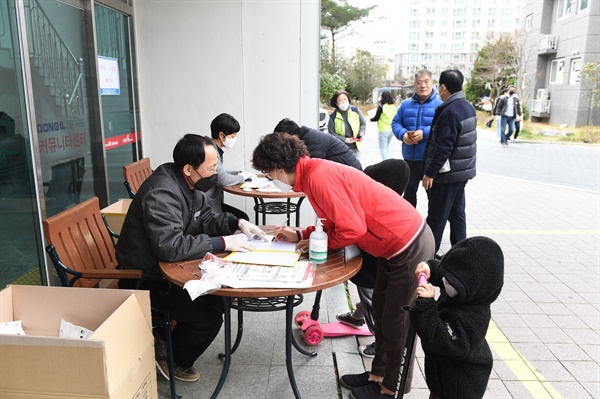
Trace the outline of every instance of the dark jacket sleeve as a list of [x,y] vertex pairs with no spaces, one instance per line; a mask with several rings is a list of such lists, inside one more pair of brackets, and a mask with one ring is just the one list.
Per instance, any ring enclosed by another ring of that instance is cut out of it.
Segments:
[[373,118],[370,119],[371,122],[376,122],[380,119],[381,113],[382,115],[383,110],[381,105],[380,104],[377,108],[376,114],[375,114]]

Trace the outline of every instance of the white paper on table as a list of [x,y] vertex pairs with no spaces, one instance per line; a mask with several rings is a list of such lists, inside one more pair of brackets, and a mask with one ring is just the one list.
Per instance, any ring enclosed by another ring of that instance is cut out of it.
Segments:
[[281,240],[273,241],[274,235],[267,235],[267,242],[259,238],[255,238],[248,240],[250,244],[254,246],[256,250],[277,251],[295,252],[296,243],[292,243]]
[[268,186],[273,186],[273,185],[272,181],[264,177],[256,177],[251,179],[251,181],[247,181],[241,184],[240,188],[250,188],[257,189],[262,188]]
[[218,270],[215,275],[215,279],[219,284],[235,288],[303,288],[311,286],[315,275],[316,269],[315,265],[311,262],[301,261],[294,267],[285,267],[242,264],[233,264]]
[[262,250],[257,249],[250,252],[233,252],[224,258],[226,260],[231,262],[253,264],[279,266],[295,266],[301,254],[300,252],[292,251],[284,251]]

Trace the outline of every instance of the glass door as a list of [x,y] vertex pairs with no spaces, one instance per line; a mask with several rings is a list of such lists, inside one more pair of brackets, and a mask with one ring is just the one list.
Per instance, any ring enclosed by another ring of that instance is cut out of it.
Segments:
[[135,98],[135,91],[131,58],[129,21],[130,17],[107,7],[98,4],[94,6],[96,29],[99,85],[101,97],[108,184],[109,190],[109,202],[112,203],[121,198],[127,198],[127,193],[123,183],[124,181],[122,167],[138,159],[139,130],[137,124],[137,114]]
[[34,169],[32,159],[32,135],[28,127],[20,48],[15,5],[12,1],[0,0],[0,221],[0,290],[8,284],[39,285],[46,280],[43,245],[41,239],[39,206],[36,200]]
[[25,11],[30,64],[31,85],[34,99],[37,134],[44,191],[43,198],[47,217],[58,213],[96,194],[93,169],[93,158],[103,157],[92,146],[93,140],[99,133],[93,122],[93,109],[90,99],[92,95],[94,83],[90,76],[91,61],[88,56],[88,38],[85,12],[82,6],[78,7],[57,1],[29,0],[25,5]]

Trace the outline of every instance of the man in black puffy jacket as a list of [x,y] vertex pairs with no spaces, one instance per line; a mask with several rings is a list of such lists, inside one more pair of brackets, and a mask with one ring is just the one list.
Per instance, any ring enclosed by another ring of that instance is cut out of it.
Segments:
[[332,161],[353,167],[362,171],[362,166],[348,146],[338,139],[333,136],[305,126],[300,127],[292,120],[285,118],[280,121],[275,128],[274,132],[288,133],[296,136],[302,140],[308,149],[310,157],[324,159]]
[[428,211],[427,222],[434,234],[436,245],[436,252],[439,250],[446,222],[450,221],[450,241],[453,245],[466,238],[465,189],[466,182],[476,176],[476,156],[477,122],[476,112],[474,108],[467,100],[462,90],[463,76],[459,70],[446,70],[441,73],[439,81],[438,92],[443,102],[436,110],[424,156],[424,175],[422,181],[428,197]]
[[[416,273],[425,272],[431,284],[421,284],[417,289],[417,298],[415,306],[410,312],[411,321],[420,338],[425,356],[425,373],[427,385],[431,393],[430,398],[457,399],[481,399],[485,392],[493,364],[493,357],[485,337],[491,317],[490,306],[500,294],[503,284],[504,264],[502,251],[496,242],[486,237],[474,237],[462,241],[450,249],[441,259],[421,263],[417,266]],[[433,285],[440,287],[441,291],[438,301],[434,300],[435,292]]]

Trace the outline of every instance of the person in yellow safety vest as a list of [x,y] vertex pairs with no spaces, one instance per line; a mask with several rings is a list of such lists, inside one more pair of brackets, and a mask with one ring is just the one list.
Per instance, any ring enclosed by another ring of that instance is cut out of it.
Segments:
[[372,122],[377,122],[378,128],[378,135],[379,147],[383,161],[389,158],[388,148],[391,141],[394,136],[393,135],[391,123],[396,114],[397,110],[395,104],[395,100],[390,91],[386,90],[381,92],[379,100],[379,104],[375,116],[369,120]]
[[335,108],[330,117],[328,125],[328,132],[345,143],[353,152],[356,158],[360,161],[360,151],[362,147],[362,139],[366,131],[366,122],[360,110],[354,106],[350,106],[351,102],[349,93],[345,91],[338,91],[331,97],[330,105]]

